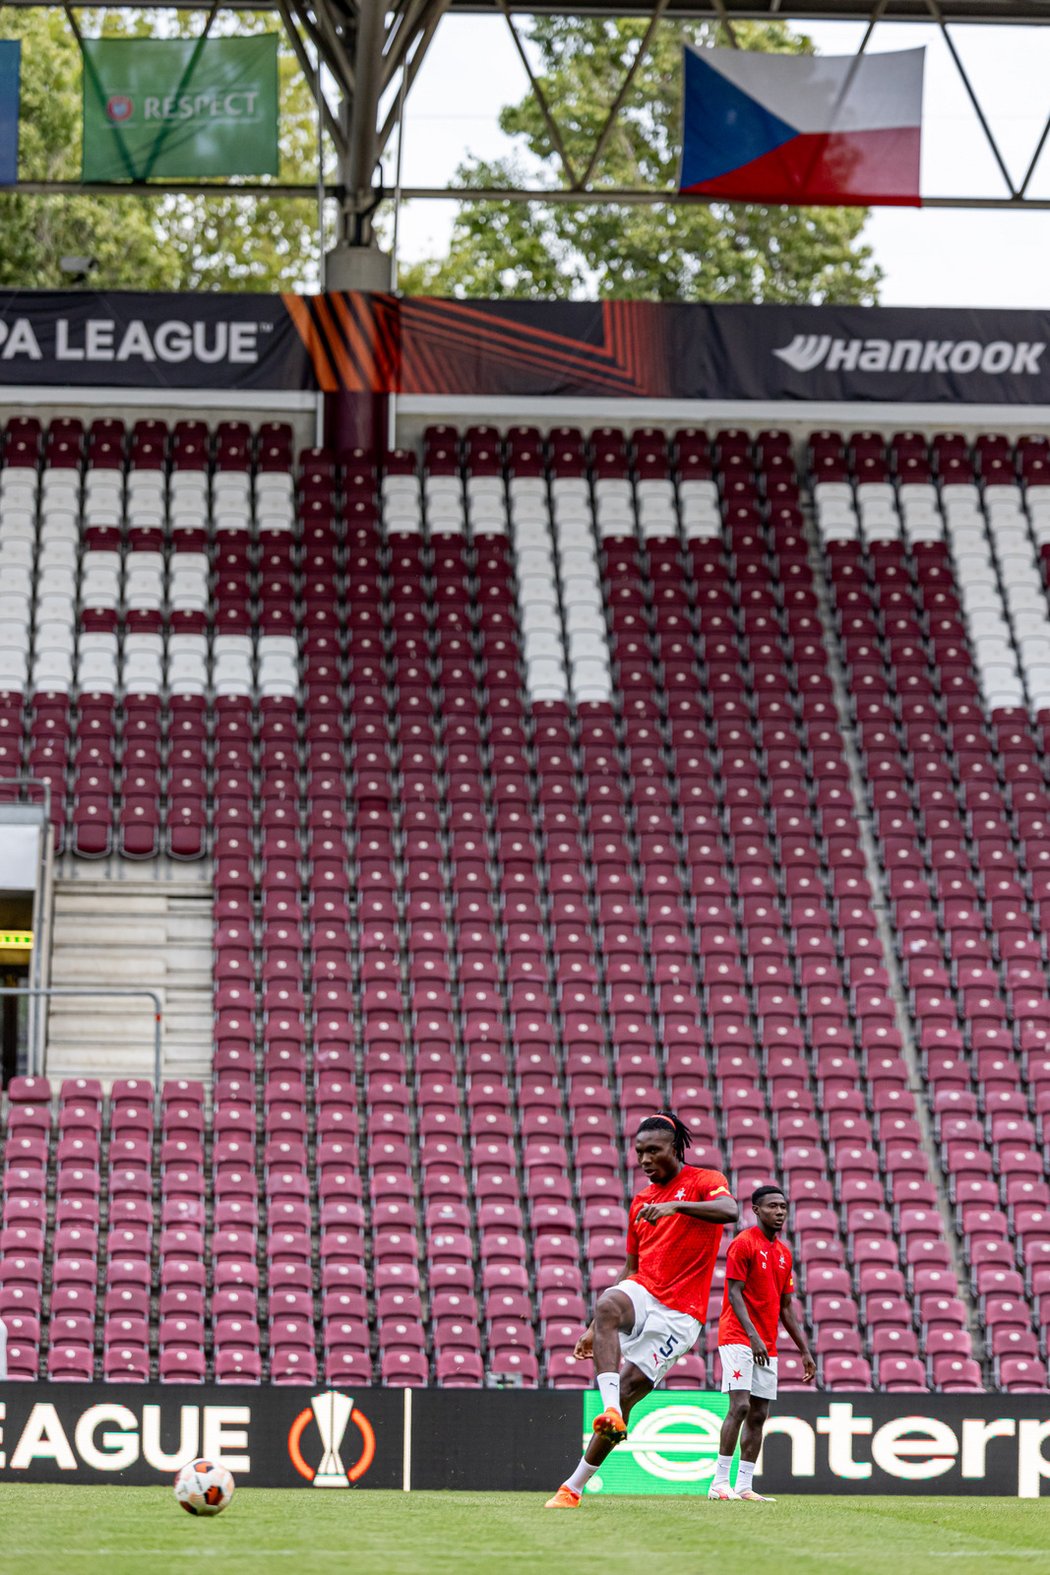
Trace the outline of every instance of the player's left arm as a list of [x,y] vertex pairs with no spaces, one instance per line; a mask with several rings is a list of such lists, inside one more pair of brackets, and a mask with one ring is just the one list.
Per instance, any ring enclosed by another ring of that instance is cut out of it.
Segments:
[[803,1381],[807,1383],[812,1382],[816,1373],[816,1365],[808,1344],[805,1333],[798,1320],[791,1290],[786,1290],[781,1294],[780,1309],[780,1318],[785,1329],[795,1344],[803,1359]]

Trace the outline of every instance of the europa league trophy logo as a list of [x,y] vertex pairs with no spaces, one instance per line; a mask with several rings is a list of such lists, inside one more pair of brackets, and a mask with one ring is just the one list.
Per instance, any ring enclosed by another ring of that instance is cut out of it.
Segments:
[[[314,1486],[324,1488],[347,1488],[359,1481],[372,1466],[376,1451],[376,1434],[368,1417],[355,1408],[353,1398],[337,1391],[327,1391],[312,1397],[309,1404],[293,1419],[288,1436],[288,1449],[291,1462],[298,1474]],[[311,1423],[315,1424],[322,1452],[319,1466],[315,1469],[302,1452],[301,1441]],[[345,1463],[341,1451],[350,1422],[360,1437],[359,1453],[348,1467]]]
[[353,1399],[341,1393],[330,1391],[313,1397],[311,1404],[323,1448],[323,1455],[313,1482],[314,1487],[332,1487],[343,1488],[347,1486],[347,1474],[340,1455],[340,1450],[353,1409]]

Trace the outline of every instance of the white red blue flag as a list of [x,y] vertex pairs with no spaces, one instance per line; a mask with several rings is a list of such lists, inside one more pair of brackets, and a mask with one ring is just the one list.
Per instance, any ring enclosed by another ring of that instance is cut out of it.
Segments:
[[686,46],[684,62],[684,131],[679,190],[733,201],[809,205],[922,205],[919,190],[924,49],[848,56],[787,55]]

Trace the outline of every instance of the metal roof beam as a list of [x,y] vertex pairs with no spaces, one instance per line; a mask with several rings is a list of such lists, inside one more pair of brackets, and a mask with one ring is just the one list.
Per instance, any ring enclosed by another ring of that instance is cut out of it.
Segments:
[[[1015,182],[950,31],[963,24],[1044,25],[1050,22],[1050,0],[573,0],[341,0],[213,0],[211,11],[276,10],[319,108],[322,126],[336,157],[331,182],[324,188],[276,183],[132,182],[86,186],[72,182],[20,182],[12,189],[31,194],[60,191],[302,196],[323,189],[340,204],[339,240],[344,247],[374,247],[373,218],[378,205],[391,196],[384,188],[380,161],[400,122],[406,100],[444,16],[450,13],[500,16],[509,29],[563,177],[560,188],[465,189],[446,185],[398,188],[404,199],[498,202],[658,205],[704,201],[672,191],[594,186],[604,152],[621,119],[659,24],[702,21],[720,26],[734,43],[734,22],[850,21],[865,24],[858,63],[878,22],[909,21],[940,29],[1005,185],[1006,196],[930,196],[922,204],[929,208],[1020,210],[1050,209],[1050,198],[1028,196],[1050,136],[1050,114],[1022,178]],[[588,18],[641,18],[648,24],[589,146],[570,145],[558,124],[558,106],[549,102],[543,78],[533,64],[519,25],[533,14]],[[162,8],[190,10],[181,0],[156,0]],[[49,0],[7,0],[16,7],[45,5]],[[131,0],[115,0],[116,8],[139,9]]]
[[[568,189],[425,187],[402,187],[403,200],[475,202],[509,202],[587,206],[730,205],[723,199],[683,193],[671,189],[611,188]],[[187,195],[226,199],[232,197],[317,198],[317,184],[293,184],[246,180],[242,182],[190,180],[96,182],[23,180],[3,190],[28,195],[65,195],[148,196]],[[970,196],[924,196],[922,208],[985,211],[1050,211],[1050,198]],[[341,182],[327,182],[324,187],[324,196],[342,201],[348,194]],[[372,193],[370,211],[393,193]]]
[[639,44],[619,90],[611,106],[579,183],[580,187],[586,187],[599,164],[609,137],[614,129],[638,70],[648,55],[656,28],[666,12],[668,0],[657,0],[646,30]]
[[935,20],[998,167],[1010,196],[1016,198],[1019,194],[1015,187],[1005,160],[948,28],[942,6],[938,4],[938,0],[926,0],[930,16]]
[[322,116],[325,129],[332,138],[339,156],[344,157],[347,151],[347,142],[345,132],[337,114],[328,103],[320,78],[319,64],[315,66],[306,49],[287,0],[279,0],[280,11],[286,32],[300,67]]
[[[611,187],[591,187],[584,191],[567,188],[477,188],[406,186],[401,191],[403,200],[455,200],[462,203],[477,202],[531,202],[542,206],[549,204],[591,206],[627,205],[634,206],[691,205],[748,206],[744,203],[734,204],[723,198],[681,193],[673,189],[655,189]],[[1050,197],[1036,198],[1018,195],[1008,197],[980,196],[922,196],[922,208],[1039,211],[1050,210]],[[751,206],[778,206],[774,204],[751,204]]]
[[[872,8],[870,0],[670,0],[668,14],[675,19],[730,23],[740,21],[805,23],[836,21],[868,22]],[[1050,26],[1050,7],[1045,0],[947,0],[943,7],[947,21],[1002,26],[1017,25]],[[637,0],[579,0],[568,5],[557,0],[507,0],[514,15],[555,15],[585,17],[645,17],[651,8]],[[931,23],[925,0],[888,0],[880,21]],[[501,0],[453,0],[452,11],[457,14],[497,15],[502,8]]]
[[[668,15],[674,18],[716,22],[753,21],[800,23],[838,21],[868,22],[872,9],[870,0],[668,0]],[[995,26],[1050,26],[1050,4],[1045,0],[944,0],[941,9],[947,22]],[[587,17],[646,17],[652,8],[640,0],[581,0],[568,4],[555,0],[508,0],[509,8],[514,15],[557,15]],[[887,0],[880,21],[929,23],[931,19],[926,0]],[[501,15],[501,0],[451,0],[449,8],[452,14]],[[281,0],[222,0],[220,11],[279,12]],[[187,11],[203,9],[181,0],[150,0],[150,9]],[[9,9],[54,8],[54,0],[5,0]],[[110,9],[142,11],[141,0],[106,0]]]
[[[449,9],[449,0],[425,0],[419,11],[418,30],[415,35],[413,48],[411,39],[407,41],[411,54],[407,49],[401,53],[402,81],[400,91],[391,106],[379,132],[377,157],[382,157],[403,112],[405,100],[420,70],[440,22]],[[382,76],[382,91],[386,89],[397,72],[384,64]]]

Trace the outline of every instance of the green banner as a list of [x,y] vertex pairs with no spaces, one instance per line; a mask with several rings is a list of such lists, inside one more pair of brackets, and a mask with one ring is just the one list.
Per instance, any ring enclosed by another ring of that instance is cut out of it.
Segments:
[[144,180],[151,177],[184,178],[231,175],[274,175],[278,174],[278,35],[268,34],[246,38],[181,40],[135,39],[85,39],[83,47],[83,143],[82,178],[86,181]]
[[[721,1426],[728,1408],[728,1394],[691,1391],[656,1391],[631,1410],[628,1438],[614,1449],[587,1487],[587,1494],[647,1495],[662,1494],[706,1495],[715,1471]],[[596,1390],[583,1393],[583,1447],[593,1437],[592,1422],[604,1407]],[[735,1485],[740,1452],[736,1452],[730,1474],[731,1484]]]

